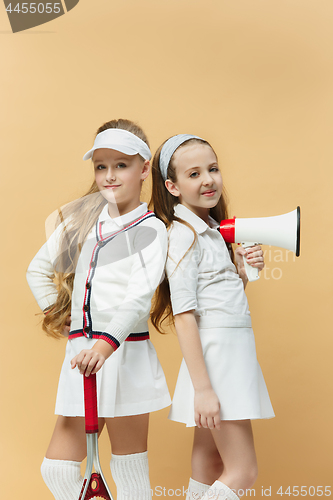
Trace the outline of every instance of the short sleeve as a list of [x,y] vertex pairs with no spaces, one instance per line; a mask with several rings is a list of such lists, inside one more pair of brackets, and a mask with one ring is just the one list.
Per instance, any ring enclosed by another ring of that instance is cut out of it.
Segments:
[[198,266],[201,257],[198,239],[194,244],[195,236],[192,230],[183,224],[175,222],[169,232],[169,239],[168,256],[166,266],[166,273],[168,278],[171,296],[172,309],[174,315],[184,312],[197,309],[197,303]]

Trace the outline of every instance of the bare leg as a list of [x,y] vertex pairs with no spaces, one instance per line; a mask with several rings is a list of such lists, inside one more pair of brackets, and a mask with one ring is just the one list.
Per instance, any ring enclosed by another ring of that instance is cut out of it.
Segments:
[[237,421],[222,421],[220,430],[212,429],[212,435],[224,466],[222,474],[217,478],[220,482],[225,484],[231,489],[237,491],[241,489],[245,491],[253,485],[257,477],[257,464],[254,445],[251,422],[250,420],[241,420]]
[[192,479],[201,483],[210,485],[221,476],[223,469],[223,465],[221,457],[217,448],[210,429],[201,428],[195,427],[191,464],[192,462]]
[[[69,417],[59,416],[57,420],[53,434],[45,456],[49,459],[62,460],[67,460],[81,462],[86,456],[86,445],[85,422],[84,417]],[[99,419],[99,433],[103,429],[104,423],[104,419]]]
[[117,487],[117,500],[124,500],[129,498],[132,500],[149,500],[152,498],[149,478],[149,474],[147,450],[147,440],[148,432],[149,414],[139,415],[106,419],[106,423],[111,443],[112,450],[111,469],[112,475]]
[[147,451],[147,442],[149,419],[149,414],[141,414],[132,416],[118,417],[105,419],[106,424],[112,448],[112,453],[118,455],[127,455],[137,453],[141,453]]

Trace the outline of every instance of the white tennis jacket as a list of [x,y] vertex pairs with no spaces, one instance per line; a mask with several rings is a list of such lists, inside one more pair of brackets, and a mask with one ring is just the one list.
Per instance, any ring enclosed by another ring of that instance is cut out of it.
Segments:
[[[152,296],[163,278],[167,251],[167,234],[164,224],[151,212],[147,212],[147,203],[141,203],[139,207],[124,215],[113,219],[108,215],[108,204],[104,207],[93,229],[84,244],[76,267],[72,299],[70,339],[82,336],[89,338],[101,338],[117,349],[124,340],[142,340],[149,337],[147,323],[149,316]],[[57,291],[53,278],[59,256],[59,243],[62,233],[66,228],[66,221],[58,226],[30,263],[27,273],[28,283],[41,309],[44,310],[55,303]]]

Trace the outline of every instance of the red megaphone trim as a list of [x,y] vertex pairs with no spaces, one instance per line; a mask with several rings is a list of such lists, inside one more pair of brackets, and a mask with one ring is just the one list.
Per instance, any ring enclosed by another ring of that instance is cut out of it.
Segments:
[[236,217],[232,218],[234,219],[229,219],[221,221],[219,228],[219,230],[224,240],[229,243],[234,243],[235,241],[235,221]]

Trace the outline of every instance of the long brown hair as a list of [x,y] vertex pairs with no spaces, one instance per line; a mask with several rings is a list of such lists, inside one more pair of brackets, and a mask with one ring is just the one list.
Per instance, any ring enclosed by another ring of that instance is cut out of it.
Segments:
[[[154,210],[156,216],[162,220],[166,226],[168,231],[174,221],[180,222],[190,228],[194,234],[194,241],[184,255],[191,250],[197,240],[197,235],[194,229],[188,222],[177,217],[174,213],[174,206],[179,203],[179,198],[174,196],[166,189],[159,165],[159,161],[162,148],[165,143],[163,143],[155,153],[152,164],[152,196],[150,202],[150,208]],[[162,328],[162,323],[168,319],[168,324],[173,324],[174,320],[172,315],[172,311],[169,284],[166,276],[157,289],[154,296],[153,306],[151,312],[151,321],[155,328],[161,333],[166,333]],[[219,221],[228,219],[227,202],[227,197],[224,185],[222,194],[217,205],[209,210],[209,214],[214,220]],[[174,163],[174,154],[170,160],[167,172],[167,178],[174,183],[177,181],[176,171]],[[182,147],[197,143],[210,146],[216,157],[216,153],[209,143],[201,139],[194,138],[186,141],[178,147],[176,151]],[[227,244],[229,252],[234,262],[234,257],[233,250],[230,244]]]
[[[54,273],[53,278],[56,283],[58,292],[57,301],[43,312],[47,313],[43,319],[42,328],[49,335],[56,338],[62,338],[62,331],[71,312],[71,301],[75,271],[79,256],[83,245],[88,235],[94,226],[104,206],[107,202],[102,196],[99,191],[96,182],[94,181],[88,191],[80,198],[66,205],[63,209],[59,209],[59,215],[57,219],[56,225],[63,223],[64,227],[60,238],[58,255],[59,256],[54,264]],[[118,119],[104,123],[97,131],[96,135],[108,129],[113,128],[124,129],[136,135],[141,139],[149,146],[148,140],[142,129],[132,121],[124,119]]]

